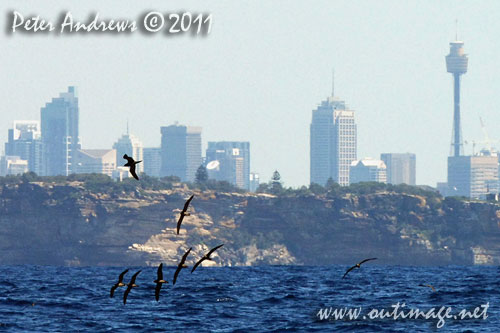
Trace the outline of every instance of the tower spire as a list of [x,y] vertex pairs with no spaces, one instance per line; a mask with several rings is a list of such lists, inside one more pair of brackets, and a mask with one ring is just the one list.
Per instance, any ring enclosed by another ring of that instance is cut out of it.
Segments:
[[127,121],[126,134],[129,135],[129,122],[127,118]]
[[455,38],[456,42],[458,39],[458,19],[456,19],[455,22],[455,29],[456,27],[455,31],[456,29],[455,33],[456,31]]

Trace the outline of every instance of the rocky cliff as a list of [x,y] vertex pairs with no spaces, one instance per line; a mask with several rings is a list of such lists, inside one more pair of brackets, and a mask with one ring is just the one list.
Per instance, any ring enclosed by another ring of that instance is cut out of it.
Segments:
[[[117,192],[102,192],[90,190],[81,182],[47,183],[27,181],[15,184],[4,184],[0,189],[0,264],[109,265],[154,265],[160,262],[175,266],[186,248],[193,247],[191,261],[202,256],[208,249],[221,243],[225,244],[207,265],[302,264],[306,265],[349,264],[363,258],[375,256],[381,264],[421,265],[462,264],[500,264],[500,206],[490,203],[473,202],[386,191],[357,195],[349,193],[336,196],[306,194],[275,196],[267,194],[247,194],[192,190],[182,183],[169,190],[150,190],[140,188]],[[192,215],[185,218],[179,235],[175,234],[176,221],[185,200],[192,194],[196,194],[190,209]]]

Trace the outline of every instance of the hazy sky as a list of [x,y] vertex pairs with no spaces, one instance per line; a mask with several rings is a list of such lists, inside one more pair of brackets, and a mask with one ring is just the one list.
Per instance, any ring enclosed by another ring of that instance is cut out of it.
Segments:
[[[208,141],[251,141],[251,170],[260,173],[261,181],[268,181],[275,169],[279,170],[286,185],[297,186],[309,183],[309,128],[312,110],[331,93],[331,69],[335,67],[335,93],[355,110],[358,127],[358,158],[367,156],[378,158],[384,152],[412,152],[417,154],[417,183],[435,186],[436,181],[446,181],[447,157],[450,151],[453,106],[452,76],[446,72],[445,57],[449,51],[449,42],[455,38],[455,19],[459,20],[459,39],[465,40],[465,50],[469,57],[469,71],[462,79],[462,132],[466,141],[483,140],[479,117],[484,119],[490,138],[500,140],[500,68],[499,64],[500,1],[181,1],[51,1],[11,1],[0,2],[0,75],[2,82],[0,93],[0,142],[5,142],[13,120],[40,119],[40,107],[71,85],[79,87],[80,133],[83,148],[108,148],[126,131],[126,119],[130,120],[130,131],[141,139],[146,146],[160,146],[160,127],[176,122],[202,127],[203,153]],[[40,34],[6,34],[7,18],[14,9],[26,16],[38,15],[55,23],[62,12],[71,11],[75,19],[85,21],[93,11],[105,18],[138,20],[145,11],[175,12],[184,11],[213,13],[212,32],[206,37],[147,35],[137,32],[130,34],[80,34],[76,35]],[[468,154],[473,150],[470,143],[465,149]]]

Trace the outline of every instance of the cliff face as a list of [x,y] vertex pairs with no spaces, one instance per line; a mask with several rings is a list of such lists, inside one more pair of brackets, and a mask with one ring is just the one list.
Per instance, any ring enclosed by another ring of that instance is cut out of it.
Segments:
[[[379,258],[379,263],[394,264],[500,264],[500,206],[487,203],[464,202],[452,199],[428,198],[422,196],[384,192],[364,195],[348,195],[332,198],[321,196],[277,197],[266,195],[191,191],[180,185],[174,189],[158,191],[138,189],[134,191],[117,193],[96,193],[85,189],[80,182],[59,185],[44,183],[23,183],[16,185],[4,185],[0,190],[0,264],[109,265],[153,265],[161,262],[175,266],[186,248],[193,247],[191,260],[201,257],[209,248],[224,243],[214,256],[215,260],[206,265],[303,264],[312,265],[356,262],[360,259],[373,256]],[[176,235],[176,222],[184,202],[192,194],[196,194],[190,209],[191,215],[184,219],[180,235]]]

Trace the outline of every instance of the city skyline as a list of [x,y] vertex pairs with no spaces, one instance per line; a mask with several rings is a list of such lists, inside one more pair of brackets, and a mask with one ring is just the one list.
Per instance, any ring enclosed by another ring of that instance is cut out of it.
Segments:
[[[455,18],[459,21],[459,39],[464,39],[470,60],[468,72],[462,83],[462,129],[466,154],[472,153],[471,140],[481,141],[483,137],[479,121],[481,115],[492,138],[500,131],[496,116],[499,69],[492,65],[499,48],[493,41],[500,24],[491,18],[500,10],[496,2],[401,3],[394,1],[352,4],[346,1],[320,2],[312,8],[305,3],[289,2],[286,11],[274,21],[269,18],[285,4],[281,2],[234,5],[230,3],[209,4],[192,1],[188,6],[214,14],[213,32],[203,40],[186,37],[167,38],[137,34],[132,37],[95,35],[62,37],[1,34],[0,41],[6,46],[0,57],[6,65],[0,71],[10,82],[1,93],[3,122],[0,126],[0,141],[7,142],[7,131],[15,119],[38,119],[39,108],[58,92],[73,84],[79,88],[81,145],[86,149],[108,147],[123,133],[128,117],[131,131],[144,142],[144,147],[158,147],[161,135],[152,127],[176,122],[204,127],[202,152],[210,141],[250,141],[252,145],[252,172],[259,172],[262,183],[268,181],[276,168],[287,186],[307,185],[309,181],[308,132],[311,110],[330,93],[332,67],[336,74],[335,90],[356,112],[358,128],[358,157],[375,156],[387,152],[412,152],[418,156],[417,183],[435,186],[438,181],[446,181],[446,167],[452,129],[453,93],[451,76],[443,69],[443,61],[455,36]],[[13,9],[50,18],[56,16],[59,9],[70,9],[74,16],[86,17],[93,9],[108,17],[128,17],[144,11],[143,4],[125,4],[119,7],[92,1],[67,7],[62,2],[52,1],[52,9],[33,3],[6,2],[0,6],[3,13]],[[235,14],[244,12],[257,20],[254,24],[237,21]],[[152,1],[151,6],[165,11],[165,4]]]

